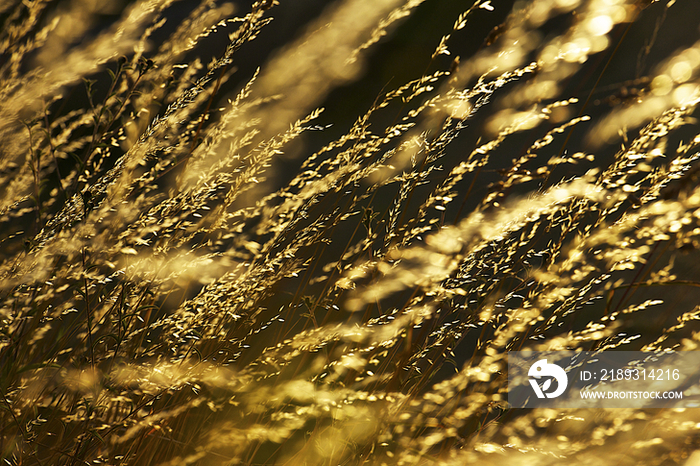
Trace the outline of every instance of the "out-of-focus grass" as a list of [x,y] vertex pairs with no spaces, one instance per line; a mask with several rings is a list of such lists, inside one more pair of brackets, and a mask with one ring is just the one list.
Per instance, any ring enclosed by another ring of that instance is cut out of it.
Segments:
[[[683,410],[513,410],[506,405],[508,350],[698,349],[697,259],[700,201],[697,181],[700,135],[693,117],[700,98],[700,42],[691,41],[659,59],[654,51],[676,10],[692,9],[689,1],[531,0],[508,5],[482,0],[464,6],[425,56],[410,56],[426,70],[404,82],[375,83],[382,91],[361,103],[337,98],[385,54],[392,64],[391,34],[438,7],[426,1],[336,1],[249,76],[237,76],[237,58],[273,21],[278,2],[261,0],[246,10],[215,1],[200,1],[185,19],[169,30],[164,19],[180,2],[136,1],[123,11],[88,1],[36,1],[0,2],[0,278],[0,456],[8,465],[413,464],[684,464],[699,445],[697,415]],[[634,42],[636,66],[622,82],[606,82],[621,42],[635,38],[636,24],[651,24],[646,42]],[[229,44],[210,62],[209,38],[226,36]],[[93,26],[104,12],[122,16],[105,31]],[[483,36],[474,35],[493,14],[505,19]],[[348,120],[345,108],[365,108]]]

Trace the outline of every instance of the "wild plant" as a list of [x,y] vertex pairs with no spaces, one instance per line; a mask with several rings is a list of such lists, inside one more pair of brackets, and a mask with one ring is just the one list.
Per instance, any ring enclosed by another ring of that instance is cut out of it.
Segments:
[[[696,276],[700,210],[698,178],[700,136],[694,117],[700,98],[700,40],[659,58],[653,51],[676,10],[698,11],[689,0],[529,0],[514,3],[478,0],[453,17],[430,53],[412,58],[425,70],[403,82],[383,82],[359,115],[343,120],[353,100],[333,97],[369,72],[374,50],[389,51],[392,39],[436,5],[420,0],[339,0],[326,8],[299,34],[244,75],[241,59],[275,23],[286,2],[260,0],[249,7],[207,0],[186,7],[176,0],[136,0],[120,11],[94,1],[0,1],[0,251],[0,454],[7,465],[360,464],[591,464],[688,464],[700,441],[694,410],[515,410],[507,404],[507,352],[517,350],[696,350],[698,346]],[[626,46],[637,53],[635,71],[622,83],[604,84],[605,73],[629,31],[646,20],[648,41]],[[488,34],[476,37],[477,24],[502,13]],[[168,18],[185,7],[189,14],[172,28]],[[120,18],[104,28],[95,25],[107,12]],[[227,42],[210,62],[206,57],[222,37]]]

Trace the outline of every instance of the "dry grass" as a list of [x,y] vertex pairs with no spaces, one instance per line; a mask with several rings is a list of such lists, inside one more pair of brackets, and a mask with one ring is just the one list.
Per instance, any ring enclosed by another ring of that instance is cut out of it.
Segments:
[[[432,4],[414,0],[339,0],[241,84],[233,83],[238,55],[273,21],[278,2],[261,0],[235,18],[233,5],[203,0],[174,29],[163,29],[174,0],[135,1],[112,26],[94,34],[100,2],[0,1],[0,252],[0,454],[5,465],[427,464],[682,464],[699,446],[697,415],[689,410],[513,410],[506,405],[506,352],[523,349],[697,349],[700,192],[697,181],[700,134],[693,118],[700,99],[700,41],[657,60],[652,52],[667,15],[690,1],[522,0],[487,36],[476,38],[471,28],[509,6],[479,0],[452,19],[431,54],[413,57],[426,70],[405,83],[391,82],[348,127],[338,128],[318,106],[340,116],[330,92],[361,77],[373,49],[385,50],[399,24]],[[647,41],[629,46],[640,53],[629,83],[603,88],[599,81],[629,29],[643,17],[657,22]],[[218,35],[229,39],[219,58],[205,64],[203,43]],[[459,59],[452,50],[467,38],[484,45]],[[150,40],[168,30],[165,41]]]

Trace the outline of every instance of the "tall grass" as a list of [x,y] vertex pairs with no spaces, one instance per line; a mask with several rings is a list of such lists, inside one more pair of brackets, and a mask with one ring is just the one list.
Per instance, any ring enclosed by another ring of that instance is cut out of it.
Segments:
[[[684,464],[700,444],[698,417],[692,410],[518,410],[507,408],[507,350],[698,349],[698,268],[700,197],[697,181],[700,134],[693,118],[700,98],[700,40],[659,58],[654,52],[671,12],[692,6],[690,1],[533,0],[507,5],[495,0],[477,0],[452,18],[428,54],[410,56],[424,71],[401,83],[370,73],[363,83],[379,86],[368,101],[340,97],[377,62],[390,59],[392,41],[436,7],[435,2],[347,0],[332,3],[298,35],[242,76],[257,39],[273,26],[277,1],[261,0],[247,8],[203,0],[172,28],[166,17],[184,5],[173,0],[134,1],[121,12],[90,1],[0,1],[0,251],[0,456],[8,465],[363,464]],[[632,42],[637,66],[623,82],[605,82],[605,71],[621,58],[617,48],[641,20],[652,25],[644,42]],[[228,41],[211,62],[207,58],[220,37]],[[116,19],[109,27],[96,26],[104,13]],[[476,35],[497,13],[503,18]],[[346,108],[366,109],[348,119]]]

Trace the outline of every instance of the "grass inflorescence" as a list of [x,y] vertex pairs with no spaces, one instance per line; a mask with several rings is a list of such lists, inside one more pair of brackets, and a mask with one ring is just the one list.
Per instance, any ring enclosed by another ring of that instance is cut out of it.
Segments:
[[[699,134],[694,118],[700,98],[700,39],[660,54],[655,51],[676,11],[692,7],[690,0],[582,0],[474,1],[444,20],[435,42],[404,55],[390,45],[437,5],[419,0],[337,0],[272,53],[256,47],[287,2],[264,0],[245,6],[207,0],[186,7],[174,0],[133,1],[120,8],[89,1],[0,1],[0,333],[0,455],[5,465],[427,464],[683,464],[700,445],[699,425],[692,410],[516,410],[506,405],[508,350],[697,350],[700,313],[696,258],[700,244]],[[607,79],[623,43],[634,64],[621,79]],[[391,76],[371,70],[379,61],[394,65],[401,57],[408,62]],[[647,39],[634,39],[638,24]]]

